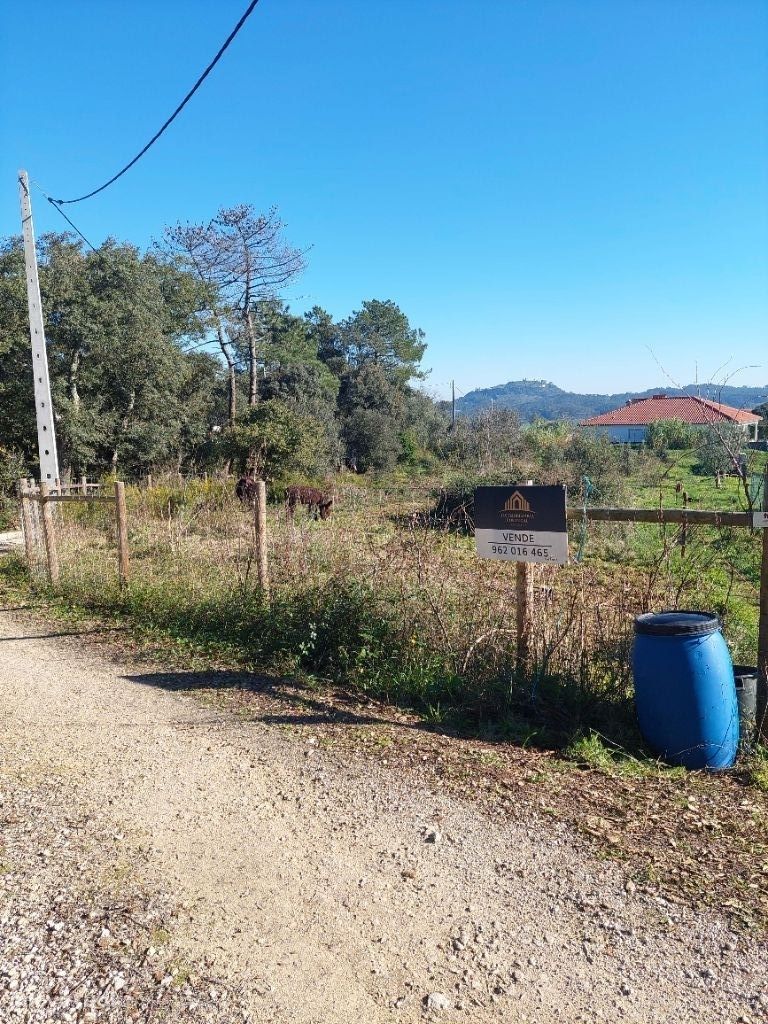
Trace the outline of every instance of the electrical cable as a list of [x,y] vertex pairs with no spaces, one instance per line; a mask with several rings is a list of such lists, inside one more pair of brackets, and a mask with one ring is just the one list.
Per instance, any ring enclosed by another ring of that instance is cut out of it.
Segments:
[[56,200],[52,199],[35,179],[30,179],[31,183],[37,188],[44,197],[60,214],[69,224],[79,237],[97,254],[98,250],[59,206]]
[[138,161],[163,134],[203,83],[234,39],[260,0],[252,0],[248,7],[213,59],[199,77],[194,85],[164,124],[134,158],[116,174],[101,186],[82,196],[72,199],[48,199],[51,203],[57,206],[81,202],[98,194],[110,186],[135,165]]
[[91,249],[95,253],[99,252],[97,249],[89,240],[77,227],[72,221],[57,204],[55,200],[48,198],[49,203],[60,213],[76,233]]

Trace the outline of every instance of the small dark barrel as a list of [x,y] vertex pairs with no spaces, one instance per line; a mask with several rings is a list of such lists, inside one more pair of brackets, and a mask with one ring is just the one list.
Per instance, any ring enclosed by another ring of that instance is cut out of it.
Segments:
[[670,611],[657,614],[645,614],[636,618],[633,651],[633,667],[636,705],[641,732],[649,745],[669,763],[693,769],[719,770],[731,767],[735,760],[739,739],[739,717],[732,661],[716,615],[698,611]]
[[756,667],[734,666],[734,674],[740,725],[740,748],[743,752],[751,750],[756,738],[758,672]]

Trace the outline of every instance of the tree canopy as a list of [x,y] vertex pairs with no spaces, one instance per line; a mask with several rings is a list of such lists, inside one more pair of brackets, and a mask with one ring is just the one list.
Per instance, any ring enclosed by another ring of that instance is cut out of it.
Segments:
[[[298,316],[279,298],[279,288],[300,271],[305,256],[282,239],[283,226],[274,210],[261,217],[247,206],[223,210],[207,225],[177,225],[166,231],[164,245],[143,253],[130,244],[108,240],[93,253],[68,233],[44,235],[38,244],[41,289],[61,470],[74,476],[116,472],[128,478],[162,468],[180,469],[225,464],[251,467],[274,477],[281,470],[320,474],[348,465],[361,470],[381,470],[430,460],[431,435],[447,428],[445,414],[414,386],[423,378],[424,337],[393,300],[370,299],[340,322],[318,305]],[[37,458],[23,254],[20,238],[9,238],[0,243],[0,438],[33,472]]]
[[[205,436],[221,393],[221,369],[216,360],[203,353],[185,354],[181,341],[197,333],[194,283],[150,254],[141,255],[134,247],[107,242],[96,252],[87,252],[67,235],[46,235],[39,243],[40,278],[61,471],[76,474],[109,469],[130,475],[154,464],[179,465]],[[19,241],[9,241],[0,264],[0,292],[8,330],[0,377],[0,432],[33,464],[36,455],[31,373],[22,251]]]

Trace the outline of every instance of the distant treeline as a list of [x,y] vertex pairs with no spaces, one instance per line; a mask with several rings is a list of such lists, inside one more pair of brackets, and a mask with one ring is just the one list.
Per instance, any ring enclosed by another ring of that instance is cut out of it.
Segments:
[[[93,252],[70,234],[48,234],[38,241],[40,278],[61,474],[74,477],[116,474],[130,481],[150,472],[250,471],[269,480],[316,480],[336,472],[425,474],[436,478],[561,480],[577,487],[584,475],[608,494],[628,474],[627,454],[565,422],[521,427],[521,415],[500,402],[470,413],[452,425],[449,403],[433,401],[418,385],[424,378],[425,337],[393,300],[370,299],[339,321],[318,305],[298,316],[278,297],[282,288],[303,269],[305,255],[286,244],[275,210],[259,216],[247,205],[223,210],[207,225],[177,225],[166,230],[163,242],[146,251],[110,239]],[[37,472],[37,444],[23,251],[20,238],[0,239],[0,494],[9,494],[14,478]],[[540,395],[562,391],[541,382],[523,382]]]
[[[48,234],[39,241],[40,278],[61,471],[76,476],[115,472],[130,478],[153,468],[194,470],[224,463],[269,474],[282,464],[309,474],[331,471],[345,464],[360,471],[430,460],[436,442],[449,428],[447,415],[413,385],[422,376],[423,336],[393,301],[369,300],[339,323],[318,305],[299,317],[276,297],[274,264],[290,252],[280,241],[275,217],[256,218],[248,208],[239,208],[215,225],[197,229],[210,251],[206,253],[179,245],[179,228],[168,231],[165,244],[147,252],[108,240],[93,253],[70,235]],[[18,237],[0,241],[0,447],[31,473],[36,467],[37,449],[23,251]],[[273,244],[272,264],[257,266],[249,278],[238,274],[248,251],[231,247],[231,223],[251,230],[253,240]]]
[[549,382],[524,380],[472,391],[457,400],[457,411],[461,414],[472,415],[494,406],[515,410],[525,423],[535,419],[579,421],[624,405],[630,398],[643,398],[662,393],[672,396],[697,395],[741,409],[750,411],[768,401],[768,385],[757,387],[709,384],[689,385],[684,388],[660,387],[638,392],[630,392],[607,395],[568,392]]

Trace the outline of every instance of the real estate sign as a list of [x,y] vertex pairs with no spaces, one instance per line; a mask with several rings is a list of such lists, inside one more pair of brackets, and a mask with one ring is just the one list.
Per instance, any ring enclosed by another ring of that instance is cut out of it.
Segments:
[[476,549],[479,557],[522,562],[565,564],[568,560],[568,540],[566,518],[566,489],[562,486],[527,486],[479,487],[474,492],[474,510]]

